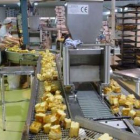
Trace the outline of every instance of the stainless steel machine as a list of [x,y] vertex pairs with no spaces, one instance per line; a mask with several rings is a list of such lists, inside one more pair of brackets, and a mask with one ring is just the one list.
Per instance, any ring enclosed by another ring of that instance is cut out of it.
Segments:
[[[72,46],[68,47],[64,45],[63,48],[63,83],[64,87],[72,87],[70,92],[65,93],[68,100],[68,105],[71,111],[71,117],[75,117],[77,115],[83,116],[87,118],[113,117],[104,101],[100,100],[98,93],[102,94],[101,90],[103,85],[109,84],[110,80],[110,46],[102,44],[96,44],[96,39],[100,30],[102,23],[102,16],[103,0],[90,0],[86,1],[82,0],[74,0],[70,1],[67,1],[67,25],[70,32],[73,40],[80,39],[84,44],[77,46],[75,50]],[[93,86],[93,82],[97,84],[97,89]]]
[[[75,88],[71,88],[72,90],[68,92],[66,90],[66,99],[68,107],[70,111],[70,116],[74,119],[76,115],[81,116],[87,118],[91,118],[94,120],[100,120],[102,124],[108,122],[107,124],[114,127],[127,130],[130,127],[129,131],[139,134],[139,129],[132,127],[132,121],[131,123],[122,117],[115,116],[111,112],[108,104],[102,95],[102,86],[106,85],[110,83],[110,46],[106,45],[96,44],[96,38],[100,30],[102,22],[102,14],[103,0],[90,0],[86,1],[82,0],[74,0],[70,1],[68,0],[66,6],[67,4],[67,25],[70,32],[73,40],[79,39],[84,43],[81,45],[79,45],[75,50],[72,46],[68,47],[64,45],[63,48],[63,81],[64,87],[70,86]],[[129,93],[125,91],[126,94],[130,94]],[[96,85],[92,83],[96,83]],[[137,133],[136,130],[137,129]]]
[[69,31],[71,34],[73,40],[79,39],[84,43],[75,49],[66,47],[64,44],[63,49],[63,69],[64,85],[68,86],[69,85],[73,85],[74,82],[98,82],[102,84],[107,84],[109,83],[110,75],[110,46],[95,44],[96,43],[96,39],[100,30],[102,23],[102,16],[103,0],[90,0],[86,1],[82,0],[74,0],[70,1],[67,1],[67,24]]

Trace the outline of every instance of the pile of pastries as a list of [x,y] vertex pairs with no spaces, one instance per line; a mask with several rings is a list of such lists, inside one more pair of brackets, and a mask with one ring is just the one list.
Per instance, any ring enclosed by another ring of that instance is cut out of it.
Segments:
[[36,52],[37,51],[33,50],[30,51],[26,49],[24,50],[21,49],[19,45],[14,45],[13,47],[9,47],[7,50],[12,52],[25,53],[30,53],[35,54]]
[[99,137],[98,140],[113,140],[113,137],[109,136],[109,134],[107,133],[105,133]]
[[[132,117],[130,118],[134,120],[134,125],[140,126],[140,110],[137,109],[140,109],[140,100],[137,100],[133,94],[130,94],[126,96],[127,95],[120,94],[118,95],[110,95],[108,96],[110,104],[111,104],[111,109],[113,114],[116,114],[120,112],[121,111],[122,116],[127,116]],[[123,108],[121,109],[120,110],[120,105]]]
[[49,52],[49,50],[46,50],[46,52],[41,52],[42,59],[41,62],[41,68],[42,66],[41,71],[38,75],[37,73],[37,76],[38,80],[42,81],[49,80],[57,80],[58,78],[58,71],[56,69],[55,55]]
[[108,94],[112,92],[119,93],[121,93],[121,87],[120,86],[115,80],[111,79],[110,81],[110,85],[104,88],[104,94]]
[[[140,126],[140,100],[136,99],[134,95],[132,94],[127,95],[127,96],[121,93],[121,87],[119,85],[115,80],[111,79],[110,81],[110,85],[109,86],[104,88],[104,94],[106,94],[109,102],[111,105],[111,110],[113,114],[117,114],[117,113],[121,112],[122,116],[126,116],[131,117],[132,120],[134,120],[134,125],[139,126]],[[111,92],[116,93],[117,93],[116,95],[112,94],[109,93],[113,93]]]
[[62,129],[69,129],[69,137],[77,137],[79,134],[79,128],[80,126],[78,122],[75,122],[68,118],[66,118],[66,113],[65,111],[67,107],[66,106],[64,103],[64,100],[58,85],[56,84],[58,83],[53,80],[58,78],[58,73],[56,73],[56,69],[55,56],[51,53],[49,51],[45,51],[47,52],[42,53],[42,58],[41,65],[42,67],[41,72],[42,73],[38,74],[38,78],[41,82],[43,79],[44,89],[44,93],[42,97],[41,98],[41,102],[36,104],[35,107],[35,121],[33,121],[29,128],[30,132],[36,134],[43,130],[46,135],[47,136],[48,136],[50,140],[58,140],[62,139]]

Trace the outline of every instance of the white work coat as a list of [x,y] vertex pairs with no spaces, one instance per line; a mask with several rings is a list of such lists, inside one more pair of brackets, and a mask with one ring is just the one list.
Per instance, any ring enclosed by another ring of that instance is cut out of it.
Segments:
[[3,41],[4,37],[12,37],[12,36],[9,32],[9,30],[5,27],[7,26],[3,25],[2,26],[0,29],[0,42]]

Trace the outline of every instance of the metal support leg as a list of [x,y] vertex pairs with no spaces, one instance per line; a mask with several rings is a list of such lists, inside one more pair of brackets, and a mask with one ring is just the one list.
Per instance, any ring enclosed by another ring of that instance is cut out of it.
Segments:
[[33,75],[31,73],[30,78],[30,83],[31,85],[30,86],[32,87]]
[[4,77],[5,76],[1,75],[1,92],[2,106],[2,119],[3,127],[3,131],[7,130],[6,129],[5,122],[6,121],[5,114],[5,99],[4,86]]
[[137,95],[140,95],[139,90],[140,92],[139,88],[139,84],[140,85],[139,81],[135,81],[136,83],[136,87],[135,91]]

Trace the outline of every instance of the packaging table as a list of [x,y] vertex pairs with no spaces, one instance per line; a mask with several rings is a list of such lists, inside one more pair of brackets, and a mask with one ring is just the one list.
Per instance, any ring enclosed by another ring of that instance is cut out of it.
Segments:
[[9,75],[29,75],[31,78],[30,77],[31,81],[30,80],[32,86],[32,82],[34,71],[34,67],[30,66],[16,66],[14,67],[4,67],[0,68],[0,72],[1,88],[1,92],[2,108],[2,117],[3,129],[5,132],[6,128],[5,123],[6,119],[5,106],[5,98],[4,83],[4,76]]
[[140,84],[140,69],[138,68],[134,68],[136,69],[131,69],[119,71],[115,71],[114,74],[118,76],[120,76],[124,78],[127,78],[132,80],[136,83],[136,87],[135,92],[138,93],[136,94],[140,96],[140,86],[139,88]]

